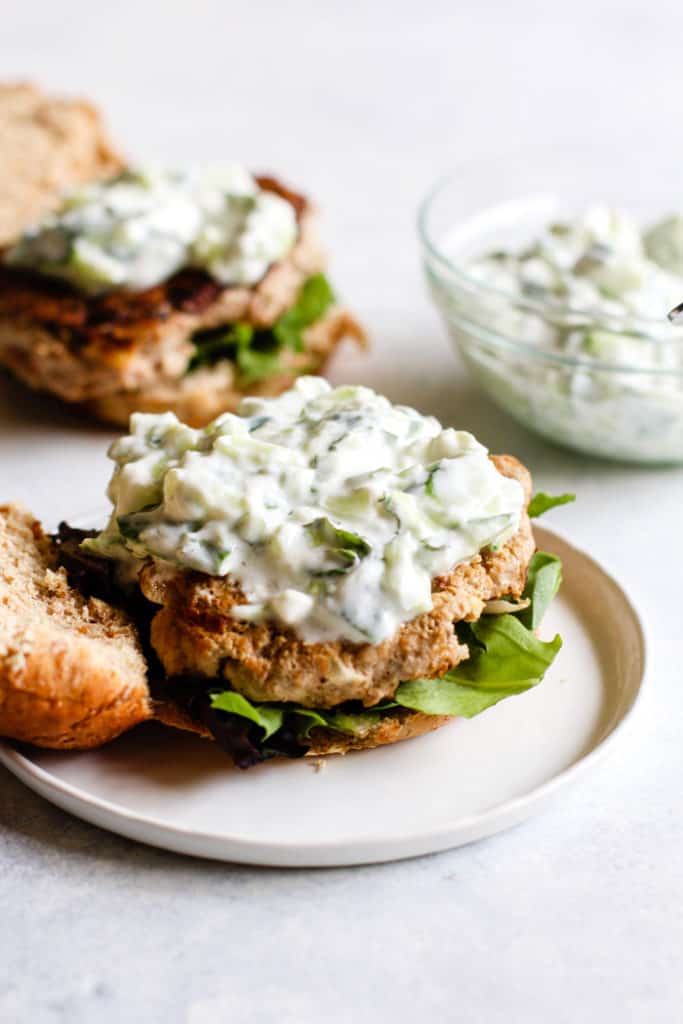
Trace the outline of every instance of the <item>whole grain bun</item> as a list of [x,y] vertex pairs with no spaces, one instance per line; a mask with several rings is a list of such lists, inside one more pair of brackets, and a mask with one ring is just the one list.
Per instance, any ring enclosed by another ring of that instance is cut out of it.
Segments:
[[[86,599],[69,584],[64,570],[56,567],[54,545],[29,513],[17,505],[0,505],[0,735],[46,748],[83,749],[98,747],[145,720],[153,718],[164,724],[210,737],[210,732],[171,702],[149,700],[147,668],[135,627],[125,613],[96,598]],[[450,719],[397,709],[359,737],[317,727],[310,734],[311,746],[305,756],[337,754],[389,744],[423,734],[444,724]]]
[[53,546],[31,514],[16,505],[0,506],[0,735],[50,748],[88,748],[102,745],[152,715],[147,686],[147,668],[135,627],[125,613],[95,598],[85,599],[68,582],[64,570],[56,567]]
[[55,207],[61,189],[88,181],[111,176],[122,169],[124,163],[111,146],[98,111],[83,100],[57,98],[46,95],[30,83],[0,85],[0,248],[9,244],[25,229]]

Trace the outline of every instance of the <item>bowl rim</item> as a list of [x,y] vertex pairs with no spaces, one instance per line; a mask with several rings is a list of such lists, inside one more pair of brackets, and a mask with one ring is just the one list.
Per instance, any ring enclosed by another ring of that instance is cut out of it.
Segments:
[[[419,204],[417,214],[417,226],[420,243],[430,258],[467,286],[473,292],[505,299],[517,307],[546,317],[550,314],[557,316],[563,315],[584,318],[591,318],[597,329],[604,329],[612,333],[621,333],[663,347],[671,345],[683,346],[683,334],[664,339],[653,336],[652,331],[655,327],[661,330],[667,321],[663,319],[632,314],[602,314],[589,309],[561,303],[555,300],[548,302],[519,294],[487,283],[467,272],[463,265],[452,260],[440,247],[429,228],[429,219],[435,203],[446,191],[455,186],[467,168],[473,168],[486,162],[481,160],[470,160],[440,176],[433,184]],[[595,360],[564,355],[560,360],[569,364],[578,363],[582,365],[634,371],[633,365],[601,364]],[[683,365],[681,369],[638,367],[637,371],[677,376],[683,371]],[[541,351],[537,347],[516,339],[504,339],[510,343],[535,352]],[[464,221],[454,221],[453,228]],[[494,205],[485,209],[495,209]]]

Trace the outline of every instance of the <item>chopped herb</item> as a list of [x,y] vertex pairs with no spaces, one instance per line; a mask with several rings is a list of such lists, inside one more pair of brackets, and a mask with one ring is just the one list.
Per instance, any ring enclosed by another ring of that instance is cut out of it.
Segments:
[[363,557],[369,554],[371,550],[371,545],[359,535],[337,527],[326,517],[321,517],[306,525],[306,529],[313,543],[317,546],[323,546],[327,548],[333,564],[320,571],[317,575],[339,575],[347,572]]
[[127,539],[136,540],[143,529],[152,521],[154,517],[151,513],[156,513],[159,508],[158,504],[150,504],[133,513],[123,514],[117,517],[116,521],[121,536]]
[[425,492],[429,497],[434,498],[435,496],[434,481],[434,477],[440,467],[436,466],[430,470],[425,485]]
[[257,416],[249,426],[249,432],[251,433],[257,430],[261,427],[266,423],[270,421],[272,417],[265,415]]
[[549,224],[549,233],[556,237],[566,237],[570,232],[570,228],[568,224],[560,222]]

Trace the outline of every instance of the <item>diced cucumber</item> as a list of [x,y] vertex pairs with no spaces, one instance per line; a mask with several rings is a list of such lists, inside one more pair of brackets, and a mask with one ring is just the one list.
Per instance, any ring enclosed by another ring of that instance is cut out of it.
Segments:
[[126,268],[124,264],[110,256],[101,248],[86,238],[78,238],[73,240],[68,257],[66,273],[87,289],[97,289],[119,285],[126,280]]

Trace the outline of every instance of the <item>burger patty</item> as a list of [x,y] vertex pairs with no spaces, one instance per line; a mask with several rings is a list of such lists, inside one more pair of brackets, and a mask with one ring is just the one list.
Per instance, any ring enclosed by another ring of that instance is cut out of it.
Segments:
[[[394,636],[379,645],[355,644],[346,641],[306,644],[292,631],[269,622],[249,623],[231,618],[231,607],[246,602],[242,590],[227,579],[146,564],[140,574],[140,587],[146,599],[163,606],[151,622],[151,643],[168,676],[199,676],[221,681],[255,701],[296,702],[308,707],[329,708],[353,699],[369,707],[393,695],[400,682],[416,678],[437,678],[469,656],[468,647],[459,641],[453,626],[457,621],[478,619],[488,601],[508,595],[518,597],[525,587],[528,565],[535,547],[528,516],[524,513],[517,533],[497,552],[485,551],[433,582],[433,609],[403,624]],[[531,477],[523,465],[512,456],[491,457],[500,473],[523,484],[527,504],[531,493]]]
[[296,208],[300,237],[285,258],[272,266],[260,281],[252,286],[222,286],[203,271],[185,269],[159,285],[140,292],[117,291],[101,296],[85,296],[64,282],[0,264],[0,363],[33,388],[52,392],[69,402],[86,402],[121,392],[143,389],[181,379],[195,350],[191,339],[196,332],[240,321],[261,329],[270,327],[294,303],[305,280],[323,269],[324,261],[318,242],[315,210],[304,197],[290,191],[274,179],[261,177],[256,180],[261,187],[285,198]]
[[342,340],[353,339],[363,345],[365,338],[362,328],[346,310],[335,305],[319,320],[304,330],[302,335],[303,351],[283,350],[279,355],[279,368],[260,380],[246,385],[240,379],[234,363],[224,358],[213,366],[202,367],[176,380],[160,379],[141,389],[115,392],[89,401],[86,407],[100,420],[127,427],[132,412],[161,413],[171,408],[182,422],[194,427],[201,427],[225,411],[235,411],[241,399],[247,395],[274,397],[293,385],[297,376],[303,373],[318,374],[322,372],[337,346]]

